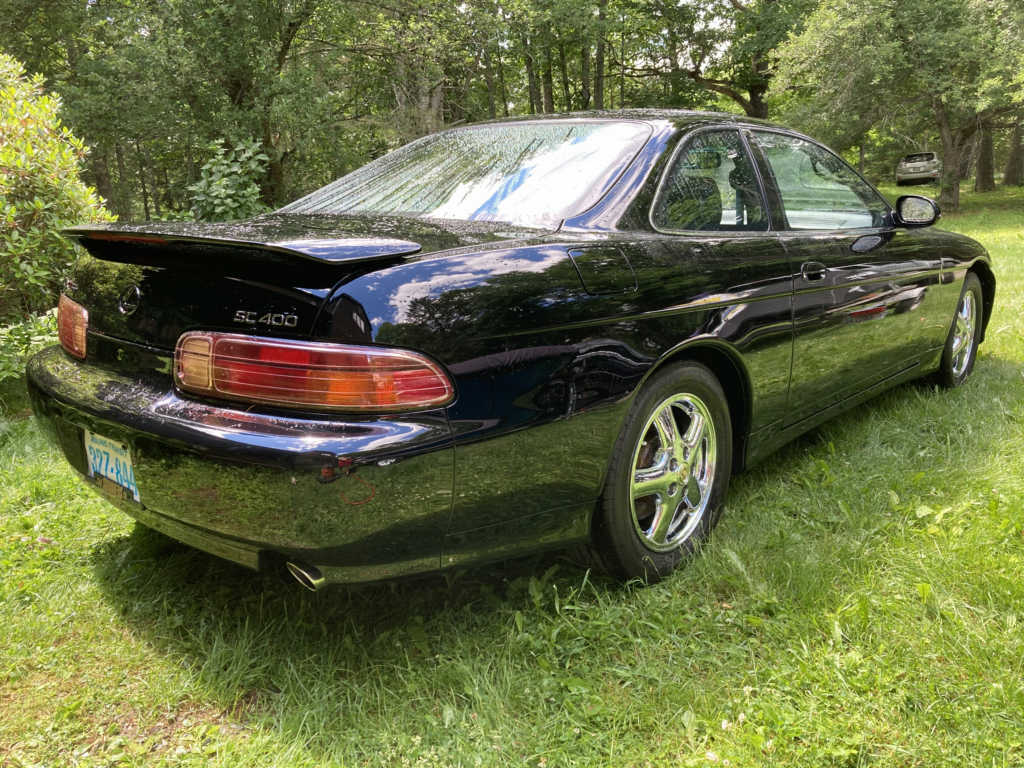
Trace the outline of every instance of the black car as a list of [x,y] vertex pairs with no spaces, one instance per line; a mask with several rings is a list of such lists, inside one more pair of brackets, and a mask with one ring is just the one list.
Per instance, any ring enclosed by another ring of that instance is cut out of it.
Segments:
[[33,357],[26,371],[35,411],[52,432],[71,465],[136,520],[189,544],[255,569],[285,564],[302,584],[372,580],[509,557],[538,549],[588,541],[598,561],[620,577],[653,580],[668,573],[707,536],[718,517],[731,475],[812,427],[900,382],[927,375],[953,387],[969,376],[991,312],[996,284],[986,250],[966,237],[929,229],[939,211],[927,198],[904,196],[893,207],[841,159],[812,139],[776,126],[723,114],[642,111],[533,118],[458,128],[418,140],[273,213],[236,223],[85,226],[65,232],[90,252],[59,304],[60,346]]

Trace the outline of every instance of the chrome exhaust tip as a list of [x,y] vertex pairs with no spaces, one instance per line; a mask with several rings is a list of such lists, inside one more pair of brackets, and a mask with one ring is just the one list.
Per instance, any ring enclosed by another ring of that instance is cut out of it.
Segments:
[[319,569],[314,566],[287,561],[285,564],[288,571],[295,580],[305,588],[311,591],[316,591],[323,587],[326,581]]

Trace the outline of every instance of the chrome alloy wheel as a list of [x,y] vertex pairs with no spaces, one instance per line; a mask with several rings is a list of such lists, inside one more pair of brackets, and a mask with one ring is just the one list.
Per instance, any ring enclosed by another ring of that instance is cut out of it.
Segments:
[[630,488],[630,502],[633,524],[643,544],[649,549],[662,552],[675,549],[691,535],[701,522],[710,501],[716,461],[716,435],[713,420],[706,404],[693,394],[680,393],[669,397],[656,407],[641,432],[641,436],[633,452]]
[[969,365],[975,340],[975,331],[978,319],[978,304],[972,291],[966,290],[963,294],[955,319],[954,333],[951,351],[953,375],[958,378],[962,376]]

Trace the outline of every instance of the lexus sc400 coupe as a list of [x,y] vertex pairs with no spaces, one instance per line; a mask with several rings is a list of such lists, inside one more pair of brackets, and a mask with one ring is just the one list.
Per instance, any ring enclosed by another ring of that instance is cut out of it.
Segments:
[[994,303],[995,281],[989,257],[976,241],[932,228],[939,209],[927,198],[906,195],[892,205],[836,155],[809,137],[777,126],[722,114],[644,111],[553,116],[460,127],[417,140],[275,212],[231,224],[163,223],[77,227],[65,232],[88,251],[58,307],[60,344],[33,357],[26,370],[34,408],[75,471],[138,521],[197,548],[256,569],[285,565],[308,588],[328,582],[373,580],[510,557],[535,550],[583,543],[618,577],[654,580],[667,574],[708,536],[720,513],[731,475],[815,425],[901,382],[925,376],[955,387],[970,374]]

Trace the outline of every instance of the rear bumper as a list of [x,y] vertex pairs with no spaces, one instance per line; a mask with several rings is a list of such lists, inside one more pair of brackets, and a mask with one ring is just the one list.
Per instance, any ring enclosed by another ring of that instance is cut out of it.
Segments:
[[304,417],[243,411],[179,398],[165,377],[130,378],[102,367],[78,363],[56,346],[33,357],[27,367],[28,387],[35,413],[76,471],[87,476],[83,429],[125,442],[129,446],[141,502],[114,500],[121,509],[150,526],[188,544],[252,568],[260,568],[276,557],[318,566],[330,581],[368,581],[440,568],[441,544],[451,516],[454,460],[449,426],[443,410],[411,414],[400,419]]
[[942,171],[937,170],[909,171],[896,171],[895,177],[897,182],[910,181],[934,181],[939,179]]

